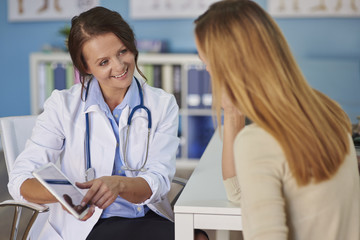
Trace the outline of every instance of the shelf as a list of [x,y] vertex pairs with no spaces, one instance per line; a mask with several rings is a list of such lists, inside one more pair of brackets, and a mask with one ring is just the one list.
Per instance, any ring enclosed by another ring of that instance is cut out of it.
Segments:
[[184,115],[193,116],[213,116],[214,112],[213,113],[212,109],[205,109],[201,108],[197,109],[193,108],[191,109],[182,108],[179,112],[180,114],[186,116]]
[[145,64],[161,64],[176,65],[187,64],[185,65],[194,64],[202,64],[201,60],[199,59],[198,55],[194,54],[164,54],[140,53],[138,59],[138,63]]

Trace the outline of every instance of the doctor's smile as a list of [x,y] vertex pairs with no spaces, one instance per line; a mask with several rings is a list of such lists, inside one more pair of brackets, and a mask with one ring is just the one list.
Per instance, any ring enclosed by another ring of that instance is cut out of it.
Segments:
[[128,70],[127,69],[124,71],[125,72],[119,75],[113,76],[115,78],[122,78],[126,73],[127,75]]

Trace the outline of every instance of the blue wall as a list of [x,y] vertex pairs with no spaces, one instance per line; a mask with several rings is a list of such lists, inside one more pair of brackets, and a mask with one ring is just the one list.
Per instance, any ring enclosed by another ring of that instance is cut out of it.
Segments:
[[[283,31],[295,55],[309,80],[310,84],[324,92],[339,102],[349,114],[352,121],[356,121],[355,116],[360,114],[360,94],[353,94],[360,91],[360,18],[294,18],[276,19]],[[63,46],[64,39],[58,34],[58,30],[71,21],[41,22],[28,22],[8,23],[7,18],[7,0],[0,0],[0,68],[2,72],[0,90],[0,117],[14,115],[21,115],[30,114],[29,56],[30,53],[40,51],[43,44],[49,44],[57,46]],[[171,52],[196,52],[193,34],[193,19],[179,20],[131,20],[128,13],[129,5],[128,0],[102,0],[102,6],[107,7],[120,12],[133,28],[138,39],[162,39],[168,41]],[[266,8],[266,0],[257,0],[262,6]]]

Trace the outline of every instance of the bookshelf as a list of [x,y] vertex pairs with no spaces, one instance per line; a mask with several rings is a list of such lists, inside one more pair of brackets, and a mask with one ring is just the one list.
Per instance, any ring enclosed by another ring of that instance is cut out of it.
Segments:
[[[177,158],[177,169],[194,169],[214,131],[213,124],[211,106],[211,102],[210,79],[206,72],[205,67],[196,54],[157,54],[139,53],[138,64],[141,70],[148,79],[148,83],[157,87],[161,87],[166,91],[174,94],[180,107],[179,116],[179,136],[181,141]],[[49,93],[46,94],[47,89],[45,79],[47,78],[42,71],[46,71],[44,65],[53,69],[58,65],[68,66],[71,62],[70,56],[66,53],[31,53],[30,60],[31,114],[37,114],[41,113],[43,104]],[[158,76],[160,76],[160,86],[156,86],[159,82]],[[140,76],[136,71],[135,76]],[[206,89],[201,90],[204,85]],[[67,67],[66,72],[70,69]],[[76,84],[76,76],[74,80]]]

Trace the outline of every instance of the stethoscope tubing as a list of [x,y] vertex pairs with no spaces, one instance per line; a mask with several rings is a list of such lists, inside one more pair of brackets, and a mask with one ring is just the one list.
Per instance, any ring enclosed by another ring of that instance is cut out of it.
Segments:
[[[131,111],[128,117],[127,123],[126,140],[125,138],[123,157],[124,163],[125,165],[121,168],[126,171],[135,171],[142,172],[146,171],[145,166],[147,162],[148,158],[148,154],[150,134],[152,125],[152,121],[151,112],[144,104],[144,100],[141,86],[137,78],[135,76],[135,80],[139,91],[140,100],[140,104],[134,107]],[[134,114],[138,109],[142,109],[146,111],[148,119],[148,132],[146,150],[145,155],[145,159],[140,169],[135,169],[130,167],[127,161],[127,151],[129,132],[131,124],[132,119]],[[86,128],[85,149],[86,155],[86,171],[92,168],[91,166],[90,145],[90,141],[89,116],[87,112],[85,115]],[[86,102],[90,84],[90,80],[86,88],[85,98]]]

